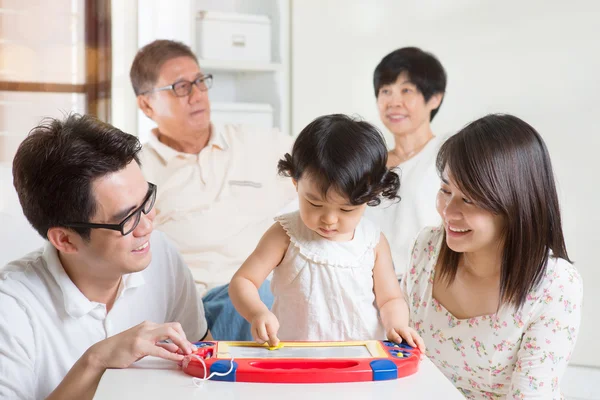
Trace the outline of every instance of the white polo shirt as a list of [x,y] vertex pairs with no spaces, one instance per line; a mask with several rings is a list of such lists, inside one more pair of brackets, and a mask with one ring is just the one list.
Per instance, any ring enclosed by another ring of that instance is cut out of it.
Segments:
[[88,300],[68,277],[61,264],[56,250],[50,243],[18,260],[10,263],[0,271],[0,398],[21,399],[39,399],[47,397],[58,385],[70,369],[89,347],[100,341],[130,328],[144,321],[159,323],[180,321],[189,341],[200,340],[208,332],[201,299],[198,296],[191,274],[174,247],[170,244],[162,233],[154,231],[151,238],[152,261],[145,270],[123,276],[121,288],[113,307],[107,315],[105,305]]
[[228,283],[235,272],[255,248],[261,237],[273,223],[273,218],[284,207],[297,198],[291,179],[278,176],[277,165],[286,152],[291,152],[293,139],[275,130],[263,130],[235,125],[227,125],[220,127],[212,126],[209,142],[197,155],[179,152],[161,143],[153,133],[141,153],[141,166],[146,179],[158,186],[155,208],[157,212],[154,224],[174,242],[189,267],[197,283],[206,289]]

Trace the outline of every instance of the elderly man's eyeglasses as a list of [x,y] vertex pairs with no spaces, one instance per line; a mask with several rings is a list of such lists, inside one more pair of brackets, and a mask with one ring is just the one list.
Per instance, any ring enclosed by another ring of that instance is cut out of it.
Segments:
[[212,87],[213,78],[212,74],[208,74],[199,77],[193,81],[181,80],[170,85],[162,87],[152,89],[141,94],[145,94],[159,91],[172,90],[177,97],[184,97],[189,95],[192,91],[192,88],[195,84],[199,89],[201,91],[206,91]]
[[152,183],[148,182],[149,190],[148,188],[148,193],[141,205],[130,214],[121,222],[117,224],[80,223],[69,223],[64,225],[65,227],[72,228],[110,229],[111,230],[120,231],[123,236],[127,235],[136,229],[141,219],[141,213],[148,214],[152,209],[156,199],[157,187]]

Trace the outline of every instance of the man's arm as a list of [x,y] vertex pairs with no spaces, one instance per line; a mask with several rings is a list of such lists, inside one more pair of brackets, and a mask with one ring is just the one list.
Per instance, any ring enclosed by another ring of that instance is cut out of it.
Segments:
[[92,399],[95,393],[101,378],[105,370],[98,365],[93,365],[98,363],[96,359],[94,361],[89,349],[74,365],[69,371],[63,380],[55,390],[50,395],[47,399],[69,399],[71,398]]
[[179,352],[172,352],[157,342],[169,339],[179,349],[185,354],[191,354],[193,345],[187,340],[180,323],[155,324],[150,322],[144,322],[121,333],[99,342],[89,348],[84,354],[74,365],[59,385],[47,399],[51,400],[58,399],[68,400],[73,399],[92,399],[95,393],[100,380],[105,370],[109,368],[126,368],[138,360],[148,355],[178,362],[183,360],[184,355]]
[[[47,399],[92,399],[102,375],[107,368],[125,368],[146,355],[151,355],[174,361],[181,361],[184,357],[181,353],[191,354],[192,346],[187,340],[181,326],[177,323],[159,325],[145,322],[126,331],[91,346],[73,366],[58,386]],[[21,399],[36,399],[43,393],[38,393],[38,381],[47,379],[45,375],[36,376],[36,358],[35,339],[28,312],[13,297],[0,293],[0,398]],[[166,348],[157,342],[169,338],[173,343],[171,348]]]

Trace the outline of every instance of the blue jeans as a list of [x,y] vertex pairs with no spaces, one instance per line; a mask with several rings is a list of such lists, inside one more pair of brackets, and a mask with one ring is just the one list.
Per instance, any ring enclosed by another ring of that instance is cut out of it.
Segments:
[[[253,341],[250,330],[250,325],[235,309],[228,295],[229,284],[211,289],[203,298],[204,310],[208,326],[214,339],[224,341]],[[259,289],[259,295],[261,299],[270,310],[273,303],[273,296],[270,290],[270,280],[265,280]]]

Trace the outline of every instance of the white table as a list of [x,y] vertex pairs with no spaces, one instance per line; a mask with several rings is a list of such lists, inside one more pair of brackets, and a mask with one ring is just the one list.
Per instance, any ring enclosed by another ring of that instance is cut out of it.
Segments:
[[159,399],[177,400],[182,399],[200,399],[223,400],[233,399],[322,400],[371,399],[381,400],[392,399],[429,400],[434,399],[455,400],[464,400],[464,398],[427,357],[422,360],[418,372],[411,376],[396,380],[385,381],[327,384],[269,384],[208,381],[201,387],[195,387],[191,377],[179,370],[175,363],[148,357],[129,368],[120,370],[112,369],[105,372],[101,380],[94,399],[98,400],[131,399],[142,399],[146,400]]

